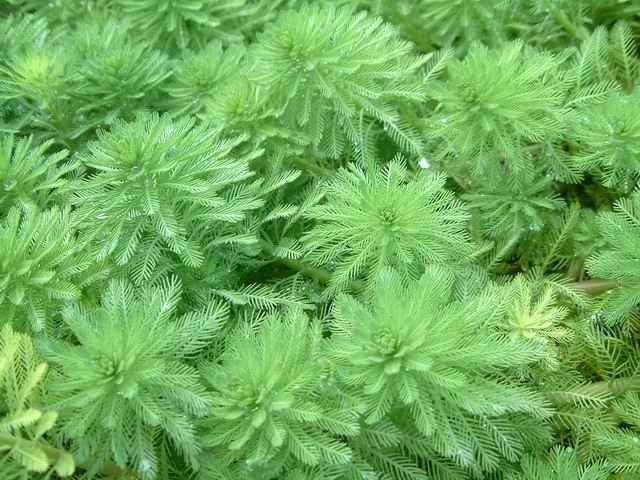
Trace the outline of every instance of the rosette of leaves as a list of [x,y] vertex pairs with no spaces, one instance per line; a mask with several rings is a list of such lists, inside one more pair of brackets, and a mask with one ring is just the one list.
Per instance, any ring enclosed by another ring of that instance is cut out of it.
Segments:
[[603,301],[603,308],[606,313],[605,317],[607,321],[615,324],[625,319],[634,320],[640,316],[637,307],[640,303],[640,198],[637,194],[631,197],[619,199],[614,205],[612,212],[602,212],[596,221],[601,235],[607,244],[587,258],[587,268],[590,275],[595,278],[610,279],[618,286],[605,294]]
[[492,173],[496,176],[517,174],[525,170],[530,162],[524,146],[557,139],[565,127],[563,120],[568,112],[564,106],[565,85],[555,74],[559,66],[559,60],[550,52],[527,49],[523,42],[518,40],[496,49],[490,49],[482,45],[474,45],[463,59],[449,62],[445,79],[432,83],[428,95],[438,103],[436,110],[426,123],[426,133],[436,141],[436,154],[440,159],[451,155],[451,165],[462,164],[470,172],[483,174]]
[[77,52],[77,66],[78,82],[76,86],[76,96],[80,103],[78,111],[86,116],[86,122],[101,125],[109,124],[117,117],[131,120],[134,113],[154,106],[159,95],[159,86],[171,75],[166,55],[153,48],[151,43],[137,41],[131,33],[131,27],[122,21],[116,22],[91,18],[78,26],[73,33],[74,45]]
[[310,209],[306,216],[317,223],[303,238],[308,259],[318,266],[334,266],[329,285],[331,293],[343,290],[354,280],[363,277],[374,278],[384,267],[393,266],[409,276],[416,276],[426,263],[457,262],[469,255],[471,250],[466,229],[468,214],[462,203],[449,191],[444,188],[446,177],[421,171],[411,178],[401,157],[397,157],[382,168],[372,163],[365,167],[355,165],[339,170],[325,187],[327,201]]
[[[246,137],[223,138],[220,129],[205,123],[196,126],[193,117],[172,121],[169,116],[145,115],[130,123],[118,121],[110,132],[99,132],[98,140],[89,144],[87,152],[80,156],[81,161],[95,172],[70,186],[83,221],[84,233],[97,239],[98,259],[112,255],[118,265],[130,265],[135,282],[141,282],[163,268],[162,259],[175,254],[188,267],[199,267],[203,261],[203,246],[198,242],[203,224],[213,230],[216,223],[237,223],[243,219],[246,212],[261,205],[263,201],[253,194],[250,186],[239,184],[252,175],[248,167],[248,160],[261,152],[252,150],[236,157],[233,151]],[[234,235],[226,235],[225,243],[233,243]]]
[[416,56],[408,42],[401,40],[393,28],[378,18],[370,17],[365,11],[355,14],[348,8],[334,8],[330,6],[304,5],[297,10],[284,12],[258,38],[256,45],[251,51],[251,58],[255,63],[251,72],[251,78],[270,92],[273,104],[282,109],[281,120],[286,127],[300,130],[309,137],[317,152],[333,158],[340,157],[346,143],[357,141],[359,120],[362,115],[383,125],[385,133],[402,148],[414,152],[421,151],[422,145],[421,138],[401,113],[401,105],[416,105],[424,99],[423,84],[417,71],[427,59]]
[[165,106],[172,116],[177,117],[188,115],[202,115],[208,104],[218,97],[221,87],[230,82],[236,84],[241,66],[245,56],[245,48],[241,45],[234,44],[225,50],[221,42],[215,41],[198,51],[184,51],[181,59],[174,65],[172,78],[163,88],[170,98],[166,99]]
[[[345,295],[337,297],[330,326],[332,338],[328,354],[336,370],[338,383],[365,405],[365,423],[374,425],[398,411],[406,414],[422,437],[428,440],[437,453],[477,473],[499,469],[504,458],[515,462],[523,452],[523,437],[516,419],[518,414],[540,419],[550,414],[546,401],[531,389],[513,380],[505,381],[509,369],[523,367],[543,358],[543,349],[531,342],[514,343],[489,331],[484,325],[501,312],[499,296],[489,290],[458,302],[455,297],[453,275],[438,266],[429,266],[419,281],[405,284],[401,276],[390,270],[385,271],[377,278],[370,306]],[[493,442],[494,435],[501,435],[501,443]]]
[[0,475],[7,480],[19,480],[32,478],[39,473],[46,474],[48,479],[54,471],[59,477],[67,477],[73,475],[75,468],[74,461],[71,455],[65,451],[53,447],[47,442],[45,435],[54,425],[57,419],[57,413],[53,411],[42,411],[37,405],[38,388],[47,373],[47,365],[39,360],[29,336],[25,334],[16,332],[8,325],[4,325],[0,331],[0,408]]
[[499,324],[501,329],[516,343],[522,342],[526,343],[533,342],[542,345],[546,353],[542,362],[551,369],[559,367],[558,345],[565,344],[573,339],[572,331],[564,324],[569,311],[566,307],[559,305],[557,295],[551,285],[538,285],[522,276],[518,276],[507,289],[505,293],[508,299],[506,307],[506,314],[504,320]]
[[64,302],[79,299],[84,280],[81,275],[93,265],[91,254],[83,250],[83,244],[77,240],[75,227],[78,223],[68,208],[61,209],[56,207],[40,212],[32,207],[27,208],[12,208],[0,223],[0,270],[0,309],[8,321],[27,326],[36,331],[41,331]]
[[196,434],[196,419],[206,415],[210,397],[201,383],[197,369],[189,363],[208,346],[226,319],[228,310],[224,305],[211,303],[199,311],[190,311],[178,317],[176,309],[181,297],[180,284],[170,281],[138,291],[123,281],[110,281],[99,306],[87,307],[77,304],[66,306],[62,313],[64,322],[76,340],[46,339],[39,343],[39,348],[54,370],[47,388],[49,401],[59,410],[62,436],[72,441],[77,459],[91,464],[90,473],[96,474],[106,463],[111,462],[122,468],[131,468],[141,479],[154,478],[171,452],[178,452],[191,467],[197,468],[200,442]]
[[78,163],[74,161],[63,161],[67,158],[68,152],[64,150],[49,154],[47,152],[51,146],[51,141],[37,146],[33,145],[33,137],[21,138],[9,135],[0,137],[0,217],[4,216],[10,207],[17,205],[25,206],[30,205],[45,207],[51,200],[53,192],[62,188],[68,183],[64,176],[77,168]]
[[619,93],[611,95],[605,102],[592,106],[581,113],[573,128],[573,134],[579,145],[575,158],[582,168],[597,175],[605,186],[632,189],[640,173],[640,120],[636,112],[640,106],[640,91],[636,90],[630,95]]
[[206,455],[212,458],[210,468],[240,470],[249,466],[265,478],[277,473],[277,467],[293,461],[306,466],[346,464],[351,460],[351,453],[343,439],[358,432],[357,410],[344,407],[345,403],[331,391],[331,373],[322,358],[322,333],[317,322],[312,323],[300,310],[292,309],[284,313],[269,316],[258,324],[246,323],[228,338],[223,354],[203,372],[214,393],[213,405],[210,410],[203,442],[213,450]]
[[0,99],[8,102],[13,112],[13,118],[10,124],[12,131],[34,134],[38,140],[47,140],[51,138],[66,146],[71,146],[74,140],[88,128],[81,121],[74,102],[76,91],[77,71],[72,51],[50,41],[42,45],[31,45],[6,58],[0,64]]
[[283,125],[279,118],[281,114],[281,108],[270,101],[269,93],[254,81],[249,70],[245,68],[238,71],[238,76],[231,81],[225,82],[206,104],[206,110],[204,118],[224,125],[224,131],[236,135],[247,135],[247,142],[254,148],[264,149],[266,158],[273,156],[282,157],[295,157],[301,154],[311,141],[305,133],[295,128]]
[[541,171],[525,172],[518,176],[511,175],[491,176],[482,176],[482,183],[475,181],[476,185],[461,197],[467,201],[471,210],[477,213],[477,224],[481,232],[491,239],[506,243],[510,242],[514,247],[519,241],[524,240],[541,231],[553,216],[565,207],[565,202],[553,188],[553,178]]

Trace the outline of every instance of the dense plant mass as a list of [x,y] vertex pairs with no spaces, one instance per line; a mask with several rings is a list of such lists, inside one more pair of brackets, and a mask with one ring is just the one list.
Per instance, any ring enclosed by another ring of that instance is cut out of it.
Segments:
[[0,480],[635,480],[640,478],[640,223],[640,1],[627,0],[0,0]]

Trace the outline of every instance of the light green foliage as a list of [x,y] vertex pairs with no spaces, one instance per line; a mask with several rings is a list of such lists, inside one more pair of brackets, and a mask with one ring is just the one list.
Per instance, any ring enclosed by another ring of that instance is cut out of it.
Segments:
[[36,13],[45,18],[52,24],[69,24],[79,20],[83,17],[103,11],[109,8],[111,1],[97,0],[4,0],[4,3],[9,3],[9,11],[12,13],[22,13],[31,14]]
[[[491,291],[466,299],[464,303],[455,301],[452,275],[440,267],[429,267],[419,281],[405,285],[397,274],[386,270],[377,280],[371,308],[350,297],[340,296],[333,310],[334,319],[331,324],[332,342],[329,356],[336,365],[339,381],[350,391],[364,402],[366,423],[375,424],[400,405],[413,421],[418,431],[427,438],[438,453],[478,472],[498,468],[500,456],[515,460],[521,453],[522,440],[508,414],[524,412],[543,417],[550,414],[545,401],[525,386],[496,381],[495,376],[501,371],[526,365],[539,359],[542,352],[533,342],[513,343],[485,329],[483,325],[496,315],[498,302]],[[490,439],[498,433],[504,441],[497,445]]]
[[78,167],[78,163],[74,161],[67,161],[63,163],[67,157],[68,152],[62,151],[47,155],[47,151],[53,142],[49,142],[35,147],[32,138],[17,138],[12,135],[0,137],[0,213],[15,205],[26,206],[32,205],[43,207],[49,202],[51,192],[66,185],[64,176]]
[[620,473],[623,479],[631,479],[640,472],[640,397],[636,394],[628,394],[614,404],[613,408],[615,413],[626,426],[621,430],[601,430],[594,433],[594,444],[599,454],[607,454],[607,463],[616,473]]
[[[265,156],[273,156],[282,157],[284,152],[289,156],[294,157],[301,154],[310,141],[308,135],[301,131],[287,126],[280,121],[281,107],[270,101],[270,96],[265,88],[256,84],[250,71],[246,68],[240,68],[238,74],[222,84],[211,99],[205,98],[205,111],[203,117],[217,124],[224,125],[225,131],[234,134],[247,135],[251,145],[265,150]],[[234,55],[231,51],[227,50],[224,55]]]
[[411,178],[401,157],[397,157],[382,168],[372,165],[340,170],[326,186],[327,202],[311,208],[307,215],[318,223],[303,239],[309,260],[318,265],[336,265],[330,281],[331,292],[344,290],[352,280],[364,276],[373,279],[384,267],[395,266],[403,272],[414,276],[419,273],[419,266],[426,263],[443,262],[462,259],[471,252],[465,226],[468,216],[465,207],[444,187],[445,177],[422,172]]
[[32,45],[42,44],[46,35],[46,21],[29,16],[12,16],[10,15],[0,20],[0,51],[4,58],[9,57]]
[[28,123],[40,130],[59,133],[65,139],[75,136],[73,120],[75,113],[66,111],[65,104],[70,98],[72,75],[66,53],[50,43],[45,46],[33,45],[5,58],[0,65],[0,84],[2,88],[0,99],[9,102],[16,115],[10,125],[12,130],[16,130]]
[[210,399],[195,368],[187,362],[205,348],[226,320],[228,309],[213,302],[203,309],[178,316],[176,310],[181,294],[180,286],[175,281],[137,291],[124,282],[112,281],[106,290],[100,307],[87,308],[72,304],[63,310],[64,322],[77,341],[45,340],[40,345],[40,349],[56,371],[49,383],[50,400],[60,412],[60,422],[64,436],[72,440],[78,457],[92,463],[98,469],[111,458],[122,467],[132,464],[141,478],[153,478],[158,471],[163,457],[161,450],[167,446],[161,439],[165,436],[190,465],[196,465],[201,443],[196,435],[195,419],[206,414]]
[[40,362],[29,335],[14,332],[10,325],[4,325],[0,332],[0,407],[2,411],[0,418],[0,473],[3,479],[9,480],[28,479],[36,472],[54,471],[59,477],[67,477],[73,474],[75,468],[73,459],[69,453],[53,448],[44,441],[43,437],[55,424],[58,414],[53,411],[42,411],[35,402],[41,382],[46,375],[47,364]]
[[[187,47],[190,43],[206,40],[206,33],[222,23],[216,16],[224,17],[231,15],[244,4],[246,0],[224,0],[220,2],[209,0],[186,0],[178,2],[170,0],[116,0],[124,13],[129,16],[145,36],[149,36],[154,42],[173,43],[181,48]],[[224,36],[231,35],[231,32],[223,32]]]
[[609,292],[603,302],[607,320],[615,323],[626,317],[637,318],[637,307],[640,303],[640,258],[638,254],[640,250],[640,201],[639,196],[619,200],[614,207],[614,211],[603,213],[598,219],[599,230],[608,243],[603,249],[593,254],[589,259],[588,265],[589,271],[593,276],[610,279],[619,282],[619,287]]
[[436,45],[446,46],[456,42],[468,43],[477,40],[494,43],[505,35],[500,29],[501,22],[508,18],[506,14],[513,6],[509,0],[424,0],[417,2],[419,6],[420,18],[425,22],[425,26],[431,34],[432,40]]
[[33,208],[22,209],[13,207],[0,224],[0,308],[4,317],[2,320],[28,326],[35,331],[42,330],[63,302],[78,299],[81,293],[81,280],[79,276],[91,266],[90,254],[82,249],[82,244],[77,242],[74,229],[78,222],[68,208],[54,208],[40,212]]
[[530,174],[523,178],[501,177],[496,178],[494,183],[489,183],[486,178],[472,193],[466,194],[464,198],[472,209],[477,208],[479,213],[481,228],[490,237],[497,238],[524,237],[542,230],[549,217],[558,213],[564,206],[564,201],[552,188],[553,182],[551,177],[541,174]]
[[83,122],[111,123],[113,118],[119,117],[129,119],[135,111],[143,109],[152,103],[150,97],[170,74],[167,67],[167,57],[145,43],[134,43],[128,32],[129,27],[119,22],[94,22],[88,21],[79,25],[74,35],[74,43],[77,49],[77,53],[71,62],[78,67],[74,94],[80,113],[84,115]]
[[0,0],[0,480],[254,480],[637,480],[640,473],[640,255],[639,0]]
[[221,40],[227,43],[241,41],[244,34],[250,35],[253,29],[256,29],[273,17],[275,10],[284,4],[294,3],[290,0],[179,0],[115,0],[115,2],[137,27],[143,36],[161,44],[183,48],[190,46],[201,46],[211,40]]
[[188,118],[173,122],[168,116],[148,116],[139,118],[133,123],[118,122],[112,131],[101,133],[98,141],[89,145],[89,152],[80,158],[86,166],[94,169],[97,173],[74,184],[71,188],[87,231],[97,238],[99,259],[113,254],[117,263],[122,265],[133,262],[133,277],[139,282],[148,279],[163,255],[176,254],[186,266],[197,267],[203,263],[203,247],[194,236],[194,230],[203,222],[223,222],[234,223],[242,220],[247,210],[260,206],[261,202],[240,186],[225,193],[225,189],[252,176],[247,164],[248,154],[237,158],[230,152],[242,141],[243,137],[223,138],[219,130],[204,123],[193,129],[194,121]]
[[580,144],[580,148],[575,160],[580,163],[584,169],[598,175],[606,186],[613,187],[621,186],[630,177],[636,177],[640,172],[640,120],[637,113],[640,102],[640,94],[636,91],[631,95],[625,95],[620,93],[610,96],[604,103],[595,105],[583,112],[575,127],[574,134],[576,139]]
[[547,461],[537,459],[527,458],[522,463],[523,473],[508,478],[511,480],[607,480],[609,476],[608,472],[604,465],[598,464],[587,467],[580,467],[574,451],[566,449],[555,448],[550,454]]
[[[551,53],[532,51],[518,40],[494,51],[476,44],[463,59],[449,62],[446,79],[432,85],[429,95],[441,105],[426,124],[428,135],[438,141],[438,155],[454,155],[458,162],[468,162],[467,167],[475,173],[497,173],[503,164],[512,176],[525,169],[529,163],[523,147],[528,143],[538,143],[545,139],[551,142],[564,128],[563,122],[566,112],[563,106],[563,85],[555,80],[554,72],[558,67],[558,60]],[[504,165],[502,159],[508,160]]]
[[515,343],[526,343],[532,342],[544,346],[546,354],[543,361],[550,368],[559,369],[559,353],[557,347],[561,344],[566,344],[572,340],[572,331],[565,324],[569,311],[565,306],[558,306],[559,302],[558,296],[551,285],[540,287],[520,276],[514,280],[505,293],[506,297],[506,317],[498,323],[499,327],[505,331]]
[[425,51],[452,45],[465,49],[475,41],[481,40],[488,44],[498,43],[507,37],[507,26],[515,10],[516,2],[508,0],[328,0],[332,3],[344,5],[351,4],[381,16],[396,26],[404,37],[415,43],[418,48]]
[[186,52],[175,68],[175,74],[170,81],[164,88],[170,98],[166,103],[166,107],[174,116],[195,115],[202,114],[208,103],[214,101],[218,96],[223,85],[236,82],[245,52],[244,47],[231,47],[224,52],[222,42],[213,42],[198,52]]
[[[281,318],[277,315],[266,318],[257,325],[245,325],[229,339],[223,355],[204,374],[216,395],[208,421],[209,427],[204,439],[206,445],[219,448],[211,453],[228,462],[243,460],[254,469],[269,468],[274,459],[281,463],[292,457],[302,464],[311,465],[348,463],[351,457],[350,449],[341,441],[331,436],[351,436],[358,432],[357,411],[342,409],[339,400],[329,388],[332,381],[327,362],[322,359],[322,336],[317,324],[309,324],[308,318],[298,310],[291,310]],[[227,447],[229,452],[221,452],[220,447]]]
[[410,44],[401,40],[389,25],[363,14],[353,15],[348,8],[335,9],[315,6],[281,14],[275,23],[262,34],[251,54],[255,65],[251,75],[254,80],[269,90],[272,100],[281,109],[285,125],[305,132],[316,149],[326,155],[336,158],[342,154],[345,144],[358,138],[358,119],[362,113],[381,124],[385,131],[401,148],[414,152],[421,150],[421,141],[416,131],[409,126],[396,105],[422,101],[425,95],[417,72],[424,60],[412,53]]

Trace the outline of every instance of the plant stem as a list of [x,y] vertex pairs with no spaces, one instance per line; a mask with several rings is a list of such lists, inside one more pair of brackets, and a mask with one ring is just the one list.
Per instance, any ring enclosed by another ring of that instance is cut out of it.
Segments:
[[592,296],[597,296],[608,291],[618,287],[620,283],[613,280],[603,279],[591,279],[583,281],[574,283],[570,285],[573,289],[581,290],[586,293]]

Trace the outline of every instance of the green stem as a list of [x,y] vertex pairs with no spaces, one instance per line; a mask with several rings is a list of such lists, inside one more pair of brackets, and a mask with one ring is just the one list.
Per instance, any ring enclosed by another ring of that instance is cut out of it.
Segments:
[[613,280],[603,279],[592,279],[574,283],[570,285],[573,289],[580,290],[592,296],[597,296],[608,291],[620,286],[619,282]]

